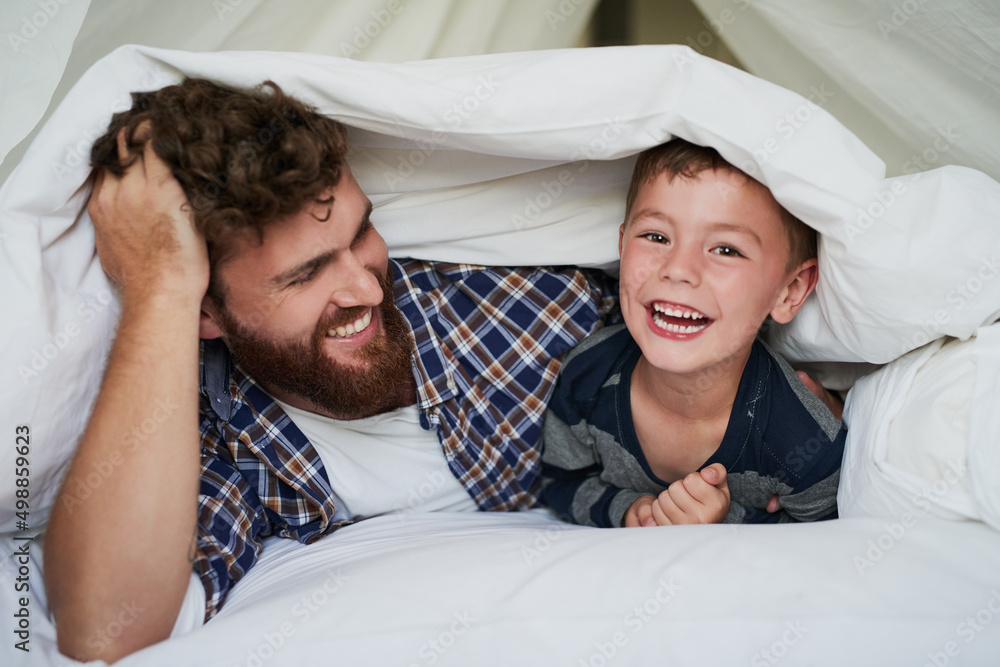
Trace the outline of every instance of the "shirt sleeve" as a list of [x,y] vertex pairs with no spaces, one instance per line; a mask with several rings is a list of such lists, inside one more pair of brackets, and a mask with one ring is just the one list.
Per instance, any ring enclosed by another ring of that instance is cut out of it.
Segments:
[[598,315],[603,325],[608,326],[623,322],[619,306],[619,282],[602,271],[595,269],[580,269],[595,295],[597,306]]
[[545,418],[542,435],[543,451],[543,481],[542,500],[564,520],[579,524],[600,527],[620,527],[625,514],[633,502],[644,494],[637,491],[615,487],[601,479],[602,467],[592,442],[583,432],[579,434],[573,431],[585,431],[586,427],[575,429],[568,426],[550,409]]
[[[774,483],[768,493],[762,493],[756,506],[758,516],[750,519],[765,522],[803,522],[836,518],[840,472],[847,433],[845,425],[805,386],[787,361],[771,351],[772,360],[770,417],[763,443],[767,465],[762,471]],[[771,493],[778,493],[781,511],[769,516],[763,508]]]
[[779,493],[779,503],[788,520],[803,522],[838,518],[837,495],[840,478],[840,467],[846,430],[845,428],[836,440],[827,444],[827,453],[809,473],[810,484],[800,484],[789,493]]
[[[788,446],[782,458],[783,467],[777,471],[780,481],[775,490],[779,497],[780,511],[766,518],[758,517],[760,522],[805,522],[838,518],[837,497],[840,479],[840,472],[847,431],[842,423],[837,422],[838,428],[828,430],[832,438],[820,427],[809,437],[799,438],[794,447]],[[762,509],[757,509],[762,516],[768,514]],[[829,419],[836,421],[830,414]]]
[[256,562],[262,548],[262,538],[270,532],[268,518],[256,494],[235,464],[216,426],[202,417],[201,478],[198,505],[198,530],[197,549],[193,563],[194,572],[200,579],[205,591],[205,622],[219,611],[230,589]]
[[615,466],[615,461],[605,461],[598,446],[597,438],[606,439],[604,451],[613,459],[617,454],[627,455],[610,433],[589,423],[592,412],[603,413],[610,407],[602,404],[601,389],[608,370],[605,366],[613,356],[601,343],[615,331],[606,329],[577,346],[568,356],[558,379],[542,427],[543,502],[555,511],[562,519],[583,525],[602,527],[619,527],[626,512],[635,500],[645,494],[637,490],[618,487],[602,477],[606,466]]

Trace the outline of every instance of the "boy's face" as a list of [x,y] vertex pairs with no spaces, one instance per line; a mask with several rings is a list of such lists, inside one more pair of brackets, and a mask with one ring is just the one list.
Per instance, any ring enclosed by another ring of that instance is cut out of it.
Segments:
[[621,306],[627,327],[651,366],[676,374],[696,374],[728,362],[742,364],[759,328],[769,313],[778,322],[788,322],[815,284],[815,260],[789,271],[787,264],[790,250],[777,203],[766,188],[749,178],[727,170],[705,170],[692,179],[677,177],[670,182],[666,173],[640,188],[628,219],[620,231],[621,276],[620,285]]

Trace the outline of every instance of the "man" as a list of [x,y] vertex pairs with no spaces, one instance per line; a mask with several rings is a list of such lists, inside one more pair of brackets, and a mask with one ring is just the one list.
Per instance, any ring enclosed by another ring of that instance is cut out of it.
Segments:
[[[228,591],[258,559],[262,538],[274,534],[311,542],[358,518],[415,509],[521,509],[534,505],[539,485],[538,431],[562,353],[599,326],[607,305],[598,276],[577,270],[495,269],[388,259],[386,246],[370,221],[372,208],[344,161],[347,145],[344,127],[314,112],[269,83],[251,92],[236,91],[200,79],[136,96],[131,110],[117,116],[91,155],[98,171],[89,207],[103,268],[120,289],[122,316],[98,398],[51,518],[46,549],[47,589],[62,652],[77,658],[114,660],[170,636],[194,571],[204,590],[206,620],[219,610]],[[83,502],[68,492],[95,467],[111,462],[116,470]],[[134,611],[111,644],[93,639],[120,615],[124,604]],[[434,479],[432,495],[411,493]]]

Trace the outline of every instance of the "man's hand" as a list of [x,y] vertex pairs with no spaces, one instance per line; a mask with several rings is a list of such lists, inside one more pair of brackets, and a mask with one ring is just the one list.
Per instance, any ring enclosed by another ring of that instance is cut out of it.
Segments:
[[628,527],[706,523],[719,523],[724,519],[729,509],[730,499],[726,469],[720,464],[716,463],[673,483],[657,497],[644,495],[632,503],[624,518],[624,525]]
[[836,419],[841,420],[844,406],[844,402],[840,399],[832,394],[804,371],[797,371],[796,374],[807,388],[823,402],[835,417]]
[[[122,291],[124,296],[136,292],[143,294],[150,289],[175,289],[186,295],[202,297],[208,285],[209,266],[205,241],[193,227],[190,206],[180,185],[172,175],[170,167],[159,158],[148,139],[149,126],[140,127],[135,135],[145,142],[142,154],[129,165],[120,179],[102,170],[98,172],[88,210],[95,227],[97,251],[106,274]],[[118,134],[118,151],[123,161],[129,158],[124,129]]]
[[[182,189],[148,143],[121,179],[99,173],[88,209],[95,224],[98,250],[104,269],[122,289],[122,311],[115,339],[92,414],[50,516],[45,552],[46,589],[61,653],[82,659],[112,661],[169,637],[180,609],[193,568],[188,556],[197,525],[200,458],[198,361],[200,312],[208,281],[207,245],[193,229]],[[123,601],[145,611],[109,640],[97,642],[117,620]],[[113,469],[96,487],[87,480],[104,468]],[[119,135],[119,152],[124,153],[124,135]]]

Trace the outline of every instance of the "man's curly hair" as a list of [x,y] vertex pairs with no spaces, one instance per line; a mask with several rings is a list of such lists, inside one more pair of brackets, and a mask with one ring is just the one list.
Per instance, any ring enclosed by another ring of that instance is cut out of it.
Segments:
[[[267,80],[251,91],[238,90],[203,79],[192,78],[156,91],[132,93],[132,109],[113,115],[108,131],[94,143],[91,154],[92,167],[105,169],[118,176],[142,153],[145,135],[136,131],[144,122],[150,122],[152,148],[171,168],[191,204],[195,226],[206,238],[213,277],[208,293],[220,303],[224,292],[215,279],[216,268],[228,258],[232,238],[254,233],[259,243],[266,226],[296,212],[311,201],[317,201],[323,191],[339,182],[348,144],[345,126],[284,93],[276,83]],[[129,158],[123,161],[119,158],[116,135],[125,127]]]

